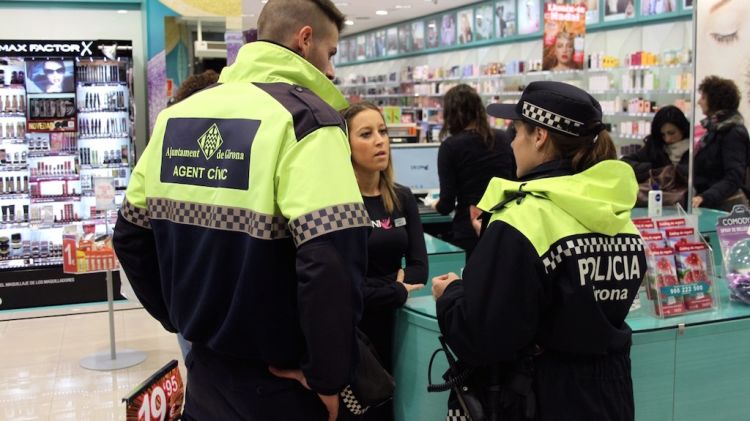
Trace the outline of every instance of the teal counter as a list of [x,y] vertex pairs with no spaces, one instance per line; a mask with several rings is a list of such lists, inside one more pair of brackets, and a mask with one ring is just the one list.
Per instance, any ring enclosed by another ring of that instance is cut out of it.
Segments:
[[[750,307],[728,301],[726,286],[720,283],[721,304],[718,311],[659,320],[649,313],[650,302],[642,295],[643,307],[629,315],[627,320],[634,332],[631,356],[637,421],[737,420],[750,418],[750,401],[746,397],[746,390],[750,377],[750,366],[747,362],[750,348]],[[397,318],[394,345],[394,374],[397,384],[394,405],[397,421],[418,420],[442,420],[445,416],[448,393],[426,393],[429,360],[432,352],[439,347],[439,329],[435,315],[435,303],[431,297],[417,297],[409,299]],[[435,360],[432,371],[433,382],[442,382],[441,376],[448,367],[444,357],[441,353]]]
[[452,215],[443,215],[436,212],[432,213],[426,213],[420,214],[420,218],[423,224],[447,223],[452,223],[453,218]]
[[[634,332],[631,356],[637,421],[696,421],[709,419],[713,421],[750,419],[750,401],[745,390],[750,382],[750,365],[748,361],[750,346],[750,307],[729,301],[726,284],[720,279],[715,287],[720,295],[719,310],[664,319],[652,316],[652,302],[642,295],[640,309],[631,312],[627,320]],[[395,421],[445,420],[448,392],[430,394],[426,391],[429,361],[433,351],[439,347],[439,330],[435,314],[435,305],[429,286],[422,290],[422,294],[409,299],[396,319],[394,345],[394,374],[397,384],[394,400]],[[430,277],[451,271],[459,273],[464,264],[453,256],[453,267],[445,260],[433,270],[432,260],[444,258],[437,251],[448,250],[440,240],[432,239],[435,253],[431,255],[429,243]],[[715,219],[724,212],[699,209],[697,213],[701,234],[715,235]],[[438,354],[432,368],[433,383],[442,383],[442,375],[448,367],[444,355]]]

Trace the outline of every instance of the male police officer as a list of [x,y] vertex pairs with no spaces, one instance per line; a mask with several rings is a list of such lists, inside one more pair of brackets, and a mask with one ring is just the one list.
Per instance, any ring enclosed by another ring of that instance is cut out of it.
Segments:
[[219,83],[161,112],[149,143],[134,171],[115,231],[115,248],[124,269],[144,307],[170,331],[177,331],[194,344],[186,362],[189,374],[185,412],[185,420],[334,420],[339,410],[338,394],[350,383],[356,352],[354,329],[362,312],[361,285],[365,269],[368,219],[350,163],[350,151],[343,122],[337,111],[348,104],[329,79],[334,76],[330,58],[334,55],[344,18],[330,0],[269,0],[257,21],[260,41],[242,47],[235,64],[222,70]]

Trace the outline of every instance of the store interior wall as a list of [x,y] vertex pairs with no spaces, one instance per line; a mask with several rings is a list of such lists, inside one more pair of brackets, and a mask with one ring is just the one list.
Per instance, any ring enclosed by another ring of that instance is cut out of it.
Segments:
[[[454,65],[483,64],[491,62],[542,59],[542,42],[541,38],[536,40],[504,44],[403,58],[356,65],[349,65],[337,67],[337,75],[345,84],[353,75],[371,75],[386,74],[408,66],[428,65],[432,67],[449,68]],[[686,50],[692,43],[692,21],[684,20],[587,33],[586,38],[586,54],[601,51],[619,58],[623,60],[626,55],[641,50],[659,53],[668,50]]]
[[[139,157],[146,145],[146,122],[147,116],[144,61],[145,55],[141,12],[137,10],[130,10],[125,14],[118,14],[116,10],[109,9],[101,10],[64,8],[39,10],[34,8],[2,8],[3,23],[0,27],[0,39],[45,39],[49,40],[102,39],[114,39],[133,40],[134,91],[136,96],[136,133],[135,146]],[[44,32],[38,29],[44,27]]]

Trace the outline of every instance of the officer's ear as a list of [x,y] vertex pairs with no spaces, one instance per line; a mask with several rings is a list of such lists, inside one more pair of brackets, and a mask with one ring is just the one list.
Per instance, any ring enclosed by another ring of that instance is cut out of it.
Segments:
[[549,142],[549,131],[544,128],[536,126],[534,132],[533,136],[536,149],[542,151]]
[[295,50],[304,58],[308,57],[310,50],[312,46],[313,29],[310,25],[306,25],[301,27],[297,33],[295,39]]

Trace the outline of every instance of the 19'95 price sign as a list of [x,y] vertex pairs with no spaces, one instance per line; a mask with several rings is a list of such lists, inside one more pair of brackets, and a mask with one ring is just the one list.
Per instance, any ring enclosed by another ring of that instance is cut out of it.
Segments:
[[141,384],[127,397],[122,399],[126,404],[126,421],[171,421],[180,419],[184,397],[184,387],[176,359],[172,360]]

